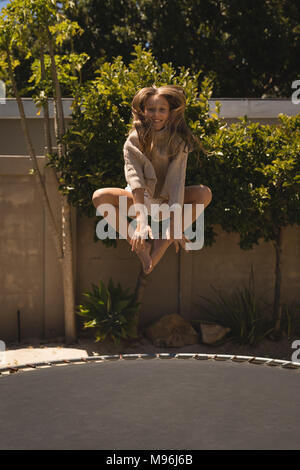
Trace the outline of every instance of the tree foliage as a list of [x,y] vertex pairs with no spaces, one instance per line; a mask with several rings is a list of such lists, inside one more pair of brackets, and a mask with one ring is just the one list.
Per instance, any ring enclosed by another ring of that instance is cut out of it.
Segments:
[[204,138],[205,144],[212,150],[213,154],[209,159],[202,159],[202,174],[209,175],[209,182],[214,194],[214,202],[209,212],[215,223],[220,223],[223,229],[228,232],[236,232],[240,234],[240,246],[244,249],[251,249],[261,239],[265,241],[276,240],[279,229],[300,222],[300,115],[294,116],[279,115],[280,125],[264,125],[256,123],[249,123],[246,118],[241,118],[240,122],[226,126],[221,126],[215,134]]
[[[293,81],[297,79],[298,59],[300,52],[300,10],[297,0],[264,0],[257,2],[250,0],[192,0],[137,0],[79,0],[75,1],[53,2],[62,8],[69,19],[78,22],[83,31],[82,37],[68,38],[61,46],[60,54],[66,56],[74,52],[87,54],[91,59],[82,66],[82,82],[93,79],[95,70],[102,64],[119,56],[123,57],[124,63],[128,66],[131,61],[131,54],[135,44],[152,51],[160,64],[172,62],[175,69],[182,66],[190,68],[196,72],[202,70],[203,74],[214,81],[213,97],[289,97],[292,92],[291,86]],[[31,59],[20,55],[19,59],[22,64],[16,70],[18,84],[23,90],[23,96],[31,96],[31,92],[26,87],[30,74]],[[0,79],[7,81],[7,95],[11,92],[8,78],[4,70],[0,70]],[[71,96],[70,91],[64,88],[64,96]]]
[[297,0],[263,0],[259,2],[232,0],[155,0],[90,0],[79,0],[75,9],[69,11],[70,17],[77,20],[85,31],[81,40],[76,42],[77,51],[86,51],[92,59],[85,69],[86,76],[91,78],[94,67],[100,60],[112,61],[115,56],[122,55],[124,62],[128,65],[131,59],[130,54],[135,43],[151,49],[160,64],[171,61],[175,68],[181,66],[190,67],[195,71],[202,70],[204,74],[214,80],[213,97],[287,97],[291,95],[291,84],[295,80],[300,49],[300,10]]

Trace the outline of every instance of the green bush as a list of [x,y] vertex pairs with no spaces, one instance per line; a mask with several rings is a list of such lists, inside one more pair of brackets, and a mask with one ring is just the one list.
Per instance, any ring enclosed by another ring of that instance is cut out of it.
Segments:
[[262,239],[265,241],[276,240],[279,228],[296,223],[300,224],[300,200],[299,196],[300,186],[300,114],[296,116],[290,116],[279,115],[279,125],[264,125],[257,123],[249,123],[247,118],[241,118],[240,122],[222,126],[213,134],[204,137],[204,145],[211,150],[209,158],[202,157],[201,169],[197,176],[208,175],[209,185],[212,189],[213,195],[213,201],[206,215],[208,222],[221,225],[226,232],[235,232],[240,234],[240,247],[245,250],[250,249]]
[[122,290],[121,285],[114,287],[112,279],[110,279],[107,288],[101,280],[98,286],[92,284],[92,292],[86,292],[83,294],[87,299],[85,303],[78,306],[76,310],[77,314],[85,318],[84,328],[95,328],[95,333],[96,341],[102,341],[106,338],[112,339],[117,345],[121,339],[134,338],[138,338],[136,315],[139,305],[135,300],[133,295],[129,294],[129,289]]
[[274,289],[273,322],[275,329],[279,329],[281,294],[281,273],[280,269],[283,259],[283,228],[300,222],[300,114],[293,116],[286,116],[279,114],[279,125],[262,125],[258,123],[249,123],[246,117],[242,118],[239,122],[229,126],[225,125],[219,128],[215,134],[205,137],[204,142],[211,151],[210,159],[202,158],[202,171],[208,175],[213,194],[213,202],[205,215],[205,222],[221,225],[222,229],[229,233],[236,232],[239,236],[239,244],[242,249],[249,250],[262,241],[267,242],[271,241],[275,250],[275,278]]

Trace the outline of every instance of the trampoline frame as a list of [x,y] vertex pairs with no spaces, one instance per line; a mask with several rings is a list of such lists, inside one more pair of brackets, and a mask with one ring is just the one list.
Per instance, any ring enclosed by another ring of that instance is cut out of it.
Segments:
[[211,354],[189,353],[156,353],[150,354],[135,354],[103,355],[98,355],[79,358],[51,361],[46,361],[34,363],[28,363],[16,366],[17,367],[8,366],[0,368],[0,377],[6,376],[21,371],[31,371],[37,369],[42,369],[54,366],[65,366],[69,364],[83,364],[91,362],[98,362],[122,360],[132,360],[145,359],[143,360],[155,359],[168,360],[166,359],[189,360],[204,360],[229,361],[243,363],[248,363],[256,365],[264,365],[273,367],[277,367],[285,369],[300,370],[300,362],[295,362],[276,359],[252,356],[232,355]]

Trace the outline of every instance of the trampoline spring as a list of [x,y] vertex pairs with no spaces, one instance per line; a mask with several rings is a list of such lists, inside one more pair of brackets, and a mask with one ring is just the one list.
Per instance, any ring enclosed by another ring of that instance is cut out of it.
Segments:
[[120,358],[123,358],[125,360],[135,360],[140,358],[140,355],[138,354],[123,354],[125,355],[120,355]]
[[128,360],[139,359],[170,359],[174,358],[183,359],[188,359],[193,358],[197,360],[208,360],[213,359],[216,361],[224,361],[229,360],[240,363],[245,362],[250,364],[267,365],[273,367],[278,367],[289,370],[300,370],[300,363],[283,360],[250,356],[220,355],[216,355],[192,353],[183,354],[169,353],[144,353],[140,354],[133,354],[97,356],[89,356],[84,358],[64,359],[48,362],[47,361],[30,364],[26,364],[18,365],[18,367],[7,366],[3,368],[0,368],[0,376],[9,375],[18,372],[27,371],[35,369],[60,365],[77,364],[81,365],[88,362],[101,362],[105,360],[110,360],[110,361],[123,359]]
[[108,355],[106,356],[101,356],[102,359],[107,360],[118,360],[123,357],[119,357],[122,355]]
[[266,365],[273,367],[276,367],[281,365],[282,364],[278,363],[279,362],[275,360],[271,360],[267,362],[266,361]]
[[194,354],[186,354],[182,353],[184,354],[176,354],[176,358],[179,359],[189,359],[194,358]]
[[283,368],[292,369],[300,369],[300,363],[296,364],[298,363],[289,362],[285,364],[284,363],[281,367]]
[[158,356],[155,355],[157,354],[151,353],[147,354],[142,354],[140,355],[141,359],[154,359]]
[[250,358],[246,356],[234,356],[230,359],[234,362],[250,362],[249,359],[253,359],[255,358]]
[[194,359],[199,360],[207,360],[211,358],[208,355],[204,354],[196,354],[194,357]]
[[257,365],[265,364],[267,361],[267,360],[263,358],[258,358],[254,357],[248,360],[250,361],[247,362]]
[[177,357],[178,355],[170,353],[158,353],[156,356],[161,359],[171,359],[175,357],[175,356]]
[[232,359],[233,356],[229,355],[216,355],[214,358],[214,360],[219,361],[224,361]]
[[102,357],[98,355],[94,355],[96,356],[90,356],[86,357],[86,362],[99,361],[101,362],[102,361]]

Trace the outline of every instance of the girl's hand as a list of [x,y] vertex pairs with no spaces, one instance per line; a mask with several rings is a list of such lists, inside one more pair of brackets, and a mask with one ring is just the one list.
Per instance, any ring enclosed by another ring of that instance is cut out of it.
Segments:
[[154,239],[151,228],[149,225],[145,225],[141,227],[138,226],[135,231],[132,237],[131,242],[132,247],[131,251],[135,251],[139,250],[145,246],[145,240],[148,235],[148,238]]

